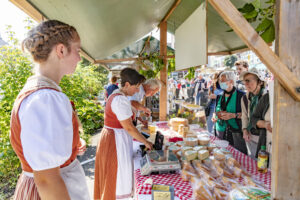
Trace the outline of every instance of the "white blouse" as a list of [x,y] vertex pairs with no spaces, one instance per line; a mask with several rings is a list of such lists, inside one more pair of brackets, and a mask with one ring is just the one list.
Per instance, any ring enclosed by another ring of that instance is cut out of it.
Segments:
[[54,168],[59,166],[66,162],[70,158],[72,151],[73,135],[72,112],[72,106],[68,98],[64,93],[49,89],[41,89],[26,97],[21,104],[19,111],[19,117],[21,125],[21,140],[24,156],[31,168],[36,171]]
[[[119,121],[122,121],[127,119],[131,117],[133,113],[132,114],[131,103],[130,101],[126,96],[122,95],[118,95],[117,97],[116,95],[112,101],[111,106],[112,111],[117,117]],[[118,90],[116,90],[112,93],[120,93],[120,91]]]

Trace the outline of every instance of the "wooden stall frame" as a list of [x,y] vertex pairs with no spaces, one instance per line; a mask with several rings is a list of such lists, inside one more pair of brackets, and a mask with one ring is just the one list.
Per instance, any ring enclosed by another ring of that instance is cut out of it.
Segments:
[[[159,108],[159,120],[162,121],[166,121],[167,117],[167,83],[167,59],[165,58],[163,59],[164,65],[163,69],[160,72],[160,81],[162,82],[161,91],[160,89]],[[165,21],[160,24],[160,55],[162,56],[166,56],[167,52],[167,22]]]
[[[300,102],[296,102],[284,89],[277,79],[275,79],[274,94],[274,110],[273,119],[274,123],[272,137],[272,198],[275,200],[296,200],[300,199],[300,153],[299,155],[300,147],[300,125],[299,121],[300,117]],[[300,1],[296,0],[286,1],[288,0],[283,0],[279,1],[276,1],[276,18],[275,22],[276,32],[275,52],[280,58],[299,79],[300,77],[300,12]]]

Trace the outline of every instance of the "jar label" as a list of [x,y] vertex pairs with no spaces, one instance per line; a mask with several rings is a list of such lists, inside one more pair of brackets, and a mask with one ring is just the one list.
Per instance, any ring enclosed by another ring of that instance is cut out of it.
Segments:
[[264,158],[258,157],[258,168],[262,169],[266,169],[267,168],[268,158]]

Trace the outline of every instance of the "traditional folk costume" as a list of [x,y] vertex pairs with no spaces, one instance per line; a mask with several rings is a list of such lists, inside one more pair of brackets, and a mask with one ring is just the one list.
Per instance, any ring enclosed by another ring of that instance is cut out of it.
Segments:
[[33,76],[28,79],[24,87],[16,99],[12,112],[11,119],[11,132],[10,139],[13,148],[21,162],[23,172],[20,177],[17,185],[14,197],[15,200],[41,200],[34,182],[33,171],[37,171],[60,167],[60,172],[68,191],[69,195],[72,200],[88,200],[89,196],[86,182],[84,172],[79,162],[76,158],[80,143],[79,132],[79,123],[75,112],[67,96],[61,92],[61,88],[53,81],[43,76]]
[[105,108],[104,119],[104,127],[101,132],[99,141],[96,153],[95,170],[94,199],[108,200],[125,199],[132,197],[133,185],[133,161],[132,138],[122,126],[119,121],[123,121],[134,116],[131,109],[131,104],[127,97],[119,90],[115,90],[108,100]]

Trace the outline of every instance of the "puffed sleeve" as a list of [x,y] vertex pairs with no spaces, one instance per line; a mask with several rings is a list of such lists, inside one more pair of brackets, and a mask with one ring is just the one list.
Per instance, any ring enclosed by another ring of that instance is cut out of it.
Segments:
[[38,171],[58,167],[67,161],[71,155],[72,151],[73,134],[72,113],[72,106],[67,96],[63,93],[48,89],[43,89],[35,92],[23,100],[19,111],[19,115],[21,126],[21,142],[25,159],[33,170]]
[[122,121],[127,119],[131,117],[133,113],[132,114],[132,109],[130,101],[125,97],[126,96],[120,95],[113,98],[111,105],[112,113],[113,111],[116,115],[119,121]]

